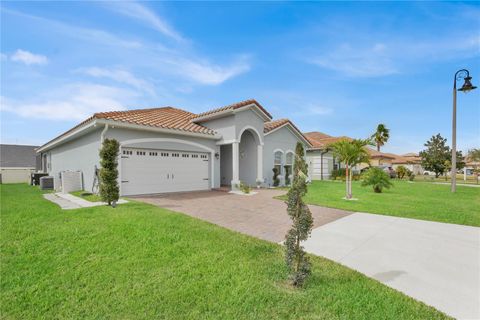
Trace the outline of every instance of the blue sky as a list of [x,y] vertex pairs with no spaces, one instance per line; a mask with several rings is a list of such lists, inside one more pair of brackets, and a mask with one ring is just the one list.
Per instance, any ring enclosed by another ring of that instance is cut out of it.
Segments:
[[[199,112],[254,97],[277,118],[289,117],[304,131],[320,131],[329,134],[364,138],[371,134],[378,123],[385,123],[391,130],[391,139],[383,150],[398,153],[419,151],[432,134],[440,133],[450,141],[453,74],[458,69],[469,68],[475,85],[480,86],[480,7],[479,3],[413,2],[409,3],[339,2],[302,3],[298,2],[228,2],[1,2],[1,143],[42,144],[95,112],[170,105],[194,112]],[[458,146],[463,149],[480,146],[480,90],[458,95]]]

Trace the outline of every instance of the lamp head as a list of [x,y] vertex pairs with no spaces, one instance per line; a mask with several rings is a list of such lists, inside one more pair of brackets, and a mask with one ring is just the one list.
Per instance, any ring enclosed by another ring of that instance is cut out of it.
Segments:
[[464,78],[465,81],[463,85],[458,91],[462,91],[462,92],[466,93],[477,88],[477,87],[472,85],[471,81],[472,77],[468,76]]

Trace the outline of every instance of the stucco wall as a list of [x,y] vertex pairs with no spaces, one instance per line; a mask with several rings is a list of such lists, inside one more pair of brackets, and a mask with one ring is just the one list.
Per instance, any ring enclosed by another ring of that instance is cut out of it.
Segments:
[[81,171],[83,178],[83,190],[91,190],[93,182],[95,165],[99,166],[100,133],[102,129],[97,129],[76,139],[61,145],[47,152],[47,155],[49,152],[50,165],[49,174],[54,177],[55,189],[60,188],[60,184],[59,173],[63,171]]
[[322,159],[323,161],[323,179],[325,180],[330,179],[331,172],[333,169],[333,154],[330,152],[324,153],[322,158],[323,151],[319,150],[313,151],[308,151],[306,156],[307,162],[309,166],[309,175],[312,180],[322,180]]
[[295,149],[297,142],[301,141],[297,136],[286,127],[284,127],[264,136],[265,140],[263,162],[264,164],[263,171],[267,187],[273,185],[273,172],[272,170],[274,166],[274,151],[278,149],[279,150],[283,151],[282,159],[282,163],[285,164],[286,154],[288,151],[295,152]]

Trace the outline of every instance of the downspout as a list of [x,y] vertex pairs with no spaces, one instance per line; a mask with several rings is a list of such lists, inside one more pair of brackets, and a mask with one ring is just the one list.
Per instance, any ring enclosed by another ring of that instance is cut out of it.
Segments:
[[105,124],[105,126],[101,133],[100,141],[101,143],[102,144],[105,138],[105,135],[108,130],[109,126],[108,124]]
[[328,147],[324,152],[321,152],[321,180],[325,180],[323,178],[324,173],[323,172],[323,155],[327,153],[328,153],[329,149],[328,151]]

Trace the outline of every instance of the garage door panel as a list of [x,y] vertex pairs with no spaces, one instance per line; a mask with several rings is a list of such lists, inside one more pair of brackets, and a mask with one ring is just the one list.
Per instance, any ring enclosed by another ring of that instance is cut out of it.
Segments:
[[180,151],[123,148],[122,153],[122,195],[175,192],[202,190],[209,189],[209,157],[207,153]]

